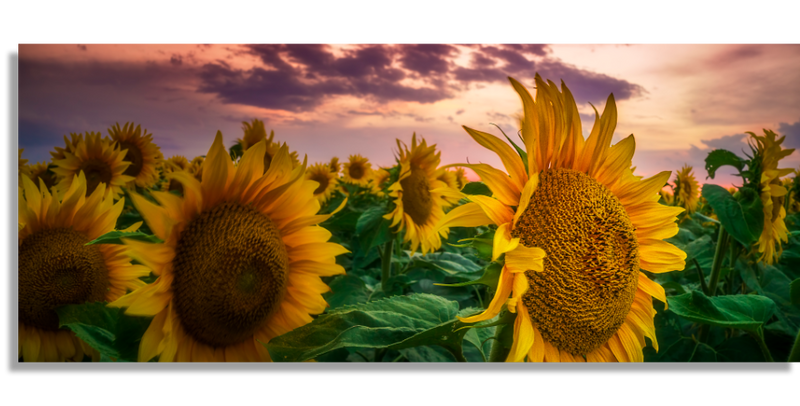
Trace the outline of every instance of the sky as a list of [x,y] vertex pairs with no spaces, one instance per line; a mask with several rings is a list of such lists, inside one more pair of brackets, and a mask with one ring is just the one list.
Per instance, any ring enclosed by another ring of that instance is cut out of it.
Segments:
[[[206,153],[219,129],[228,148],[242,135],[242,122],[258,118],[275,131],[275,138],[314,162],[361,153],[378,166],[393,166],[397,139],[410,143],[412,132],[439,146],[443,164],[485,162],[501,168],[500,159],[470,139],[462,125],[503,136],[493,123],[513,137],[519,128],[514,117],[521,112],[521,102],[506,78],[510,75],[532,89],[534,74],[568,86],[576,98],[587,137],[594,120],[593,104],[601,113],[609,94],[614,94],[619,117],[613,143],[633,133],[636,140],[635,174],[649,176],[664,170],[676,171],[685,164],[692,165],[699,181],[729,185],[737,180],[724,168],[715,180],[707,179],[703,159],[714,148],[726,148],[742,156],[748,151],[745,131],[760,133],[766,128],[787,136],[783,147],[800,149],[800,45],[637,45],[481,44],[260,45],[23,45],[19,45],[19,147],[26,149],[22,157],[34,162],[49,160],[52,148],[64,145],[63,136],[71,132],[99,131],[104,133],[114,123],[136,122],[151,133],[165,156],[182,155],[189,158]],[[800,167],[800,151],[782,161],[784,167]]]

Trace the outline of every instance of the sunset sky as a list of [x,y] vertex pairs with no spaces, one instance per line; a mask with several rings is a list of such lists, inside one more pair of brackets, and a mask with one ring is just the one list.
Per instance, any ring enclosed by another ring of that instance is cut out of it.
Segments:
[[[635,134],[637,174],[648,176],[663,170],[676,170],[686,163],[694,166],[698,179],[704,181],[703,159],[712,148],[726,148],[741,155],[748,150],[743,132],[768,128],[787,136],[783,147],[800,148],[800,45],[218,45],[19,45],[19,145],[30,162],[49,160],[52,147],[63,146],[63,135],[73,132],[102,131],[117,122],[133,121],[150,131],[166,157],[183,155],[189,158],[206,153],[217,130],[221,130],[228,148],[242,135],[241,122],[259,118],[293,149],[308,156],[309,163],[360,153],[382,167],[394,164],[395,138],[409,142],[413,131],[440,147],[443,163],[482,162],[500,166],[498,157],[476,144],[460,126],[464,125],[501,135],[491,123],[497,123],[509,136],[517,133],[515,115],[521,112],[521,102],[507,81],[509,75],[532,87],[535,72],[557,83],[562,79],[576,97],[587,137],[594,118],[591,102],[601,113],[610,92],[616,99],[619,117],[614,142],[630,134]],[[793,153],[782,166],[800,167],[800,152]],[[725,175],[713,182],[727,184],[735,179]]]

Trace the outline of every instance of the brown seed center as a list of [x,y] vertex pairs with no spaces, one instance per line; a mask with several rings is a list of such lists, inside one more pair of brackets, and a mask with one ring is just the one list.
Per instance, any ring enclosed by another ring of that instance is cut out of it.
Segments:
[[133,177],[137,177],[140,173],[143,168],[143,156],[142,152],[137,144],[126,142],[119,142],[120,148],[122,150],[127,150],[124,160],[131,163],[128,167],[123,174],[128,175]]
[[99,249],[96,245],[85,246],[90,241],[86,236],[70,228],[44,229],[24,238],[19,247],[19,318],[23,323],[45,330],[58,331],[58,317],[54,309],[62,305],[99,301],[104,301],[108,288],[108,272]]
[[418,225],[425,224],[429,218],[433,207],[433,201],[430,192],[430,186],[426,172],[422,169],[412,167],[410,175],[399,182],[403,188],[402,197],[403,209],[412,219]]
[[316,173],[311,176],[311,180],[313,180],[319,183],[319,185],[313,193],[315,196],[323,193],[327,188],[329,184],[329,180],[327,175],[323,173]]
[[237,344],[252,336],[279,307],[286,290],[286,275],[288,267],[288,255],[278,230],[272,221],[266,216],[252,208],[235,203],[223,203],[203,213],[189,224],[180,236],[173,265],[174,278],[173,282],[174,302],[183,327],[193,338],[210,346],[221,347]]
[[86,195],[89,196],[97,187],[100,183],[104,183],[109,188],[113,174],[109,165],[102,161],[95,159],[90,159],[84,163],[80,168],[84,173],[86,178],[87,188]]
[[573,355],[585,355],[597,349],[617,332],[630,310],[638,284],[638,242],[630,219],[620,202],[609,190],[592,178],[580,172],[562,169],[551,169],[540,173],[540,184],[532,196],[529,206],[520,218],[512,233],[525,246],[543,248],[547,255],[543,272],[526,272],[530,287],[522,299],[529,311],[532,321],[547,341],[556,347]]
[[356,163],[354,163],[349,166],[348,172],[350,177],[355,180],[359,180],[364,176],[365,170],[363,169],[365,169],[363,165]]

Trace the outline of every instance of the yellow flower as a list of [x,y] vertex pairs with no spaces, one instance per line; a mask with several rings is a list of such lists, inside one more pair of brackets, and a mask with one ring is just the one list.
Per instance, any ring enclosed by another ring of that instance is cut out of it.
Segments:
[[34,165],[30,165],[26,166],[25,172],[30,179],[33,180],[34,184],[39,184],[39,180],[40,178],[48,190],[53,187],[56,183],[56,177],[52,172],[48,170],[48,164],[45,162],[41,162]]
[[445,183],[447,186],[457,190],[461,189],[458,187],[459,183],[454,170],[444,169],[440,173],[437,179]]
[[117,122],[116,125],[107,130],[111,139],[117,142],[121,150],[127,151],[124,160],[131,163],[123,174],[134,177],[134,180],[127,186],[131,188],[135,185],[144,188],[150,187],[156,183],[159,177],[158,170],[161,163],[159,159],[160,149],[157,145],[152,142],[152,134],[148,134],[146,128],[143,133],[139,124],[135,128],[133,123],[126,123],[122,128]]
[[22,154],[25,149],[18,149],[18,180],[21,184],[21,177],[26,176],[30,177],[30,170],[27,166],[28,159],[22,159]]
[[686,253],[662,240],[678,233],[676,217],[684,209],[659,205],[659,191],[671,176],[668,170],[645,180],[633,175],[631,164],[636,144],[632,135],[610,147],[617,117],[614,95],[609,97],[603,115],[597,119],[588,139],[583,139],[579,112],[571,93],[562,82],[563,94],[553,82],[545,82],[536,74],[536,99],[516,80],[509,79],[523,101],[522,133],[528,168],[512,147],[493,135],[463,127],[479,144],[497,153],[506,168],[507,174],[486,164],[461,165],[475,171],[495,196],[469,196],[471,203],[453,208],[441,223],[440,227],[497,225],[493,246],[493,261],[505,254],[496,294],[484,313],[462,320],[471,323],[491,319],[505,307],[516,316],[509,361],[642,361],[646,336],[657,346],[653,317],[652,297],[666,303],[664,288],[649,279],[641,270],[659,273],[683,269]]
[[164,161],[163,168],[165,173],[170,173],[176,171],[185,171],[189,169],[190,164],[187,158],[183,156],[179,155],[175,155]]
[[[263,140],[266,142],[266,151],[264,157],[264,171],[268,169],[272,160],[282,145],[273,141],[275,132],[271,130],[268,138],[267,136],[264,124],[261,120],[255,119],[251,123],[243,122],[243,127],[244,135],[242,139],[236,139],[241,143],[243,152]],[[297,152],[292,151],[290,155],[293,167],[300,165]]]
[[678,191],[677,194],[677,201],[678,205],[684,208],[689,215],[697,210],[700,194],[700,190],[699,185],[693,174],[693,167],[686,165],[684,165],[681,170],[677,172],[676,183]]
[[761,165],[761,177],[759,186],[764,216],[764,227],[758,242],[758,251],[761,255],[758,260],[770,265],[779,258],[782,252],[782,246],[781,241],[788,242],[788,231],[785,223],[786,211],[783,205],[787,190],[781,183],[780,177],[790,174],[793,170],[789,168],[778,169],[779,161],[792,153],[795,149],[782,149],[781,144],[786,137],[777,138],[777,134],[770,130],[765,130],[765,136],[759,136],[749,132],[756,144],[755,149],[756,155],[755,159],[760,159]]
[[423,255],[441,248],[441,237],[447,238],[449,232],[447,228],[436,229],[438,224],[444,216],[444,208],[452,205],[446,198],[457,200],[462,196],[457,190],[449,187],[438,178],[444,170],[438,168],[440,161],[440,152],[436,152],[435,145],[428,146],[424,139],[418,144],[414,133],[410,149],[398,139],[400,171],[398,181],[389,187],[389,194],[395,204],[395,210],[383,217],[392,221],[391,227],[399,225],[397,232],[405,230],[404,241],[410,242],[412,253],[420,248]]
[[390,174],[387,170],[383,168],[379,168],[377,171],[373,171],[373,175],[369,185],[370,185],[370,192],[380,197],[386,196],[386,193],[384,193],[384,188],[389,185],[385,185],[390,179]]
[[458,183],[458,190],[461,190],[469,181],[466,176],[465,169],[461,167],[457,167],[455,172],[457,181]]
[[363,157],[359,154],[349,156],[349,162],[344,164],[343,173],[343,180],[348,183],[355,184],[362,187],[367,187],[369,182],[372,177],[372,172],[371,165],[368,161],[368,159]]
[[338,174],[340,171],[341,165],[339,162],[339,158],[337,157],[333,157],[330,162],[329,165],[330,171],[334,173],[338,176]]
[[193,159],[190,164],[188,171],[193,174],[198,181],[202,180],[203,165],[205,157],[199,156]]
[[270,361],[270,356],[263,345],[275,337],[310,322],[313,314],[323,313],[327,305],[321,294],[330,289],[319,277],[344,274],[344,268],[335,262],[335,257],[348,251],[339,245],[327,242],[332,233],[317,225],[331,216],[317,214],[321,205],[312,195],[318,184],[305,178],[306,163],[294,168],[286,146],[280,147],[265,174],[263,166],[266,142],[259,142],[246,150],[237,168],[222,144],[222,134],[218,132],[205,161],[206,169],[200,182],[187,172],[177,171],[167,175],[183,183],[184,197],[157,191],[151,193],[160,206],[136,194],[131,195],[133,202],[154,234],[164,241],[161,245],[126,240],[131,257],[151,268],[158,279],[108,305],[127,308],[126,314],[154,317],[140,344],[139,361],[147,361],[158,355],[160,361]]
[[306,179],[314,181],[318,183],[318,187],[314,191],[314,197],[318,199],[321,204],[327,201],[331,196],[337,185],[336,174],[330,171],[330,166],[326,163],[318,163],[308,168],[306,172]]
[[50,153],[52,157],[51,161],[54,162],[58,160],[62,160],[66,158],[64,152],[73,152],[77,146],[79,142],[83,139],[83,134],[70,133],[70,140],[64,134],[65,148],[55,147],[55,152],[51,151]]
[[[162,171],[162,175],[164,176],[165,180],[160,186],[161,191],[167,192],[172,191],[177,191],[183,196],[183,187],[182,183],[174,178],[167,176],[169,174],[180,171],[195,174],[192,172],[193,166],[184,156],[179,155],[175,155],[164,161]],[[194,170],[200,170],[198,168]]]
[[663,190],[659,190],[659,194],[666,204],[666,205],[671,206],[674,202],[674,198],[673,194],[669,192],[662,189]]
[[105,190],[105,185],[100,183],[88,197],[85,175],[81,172],[73,178],[61,201],[40,184],[39,188],[28,178],[23,178],[24,196],[19,196],[19,222],[26,225],[19,231],[19,353],[25,361],[61,362],[67,360],[82,361],[84,354],[92,355],[94,351],[68,330],[59,329],[55,308],[61,305],[100,301],[113,301],[132,290],[144,285],[140,277],[149,275],[149,269],[140,265],[131,265],[123,245],[84,245],[113,229],[123,206],[123,200],[114,205]]
[[119,149],[118,145],[107,139],[102,139],[100,133],[86,133],[85,138],[79,139],[78,144],[73,151],[64,151],[65,159],[53,161],[55,166],[52,170],[59,179],[55,187],[60,195],[70,188],[75,175],[83,171],[87,180],[86,195],[90,195],[101,183],[106,185],[105,192],[107,198],[118,199],[122,192],[122,187],[132,181],[133,177],[123,174],[131,163],[124,160],[125,152]]

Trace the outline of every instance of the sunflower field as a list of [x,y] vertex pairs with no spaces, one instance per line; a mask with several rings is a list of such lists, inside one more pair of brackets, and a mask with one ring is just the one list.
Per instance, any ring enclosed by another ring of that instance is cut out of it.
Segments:
[[[22,362],[248,362],[771,362],[800,361],[800,184],[797,171],[780,163],[795,150],[781,147],[784,138],[770,130],[749,133],[750,153],[743,156],[718,148],[707,155],[705,168],[684,167],[645,178],[634,173],[635,136],[611,144],[618,117],[613,94],[585,138],[576,102],[566,84],[557,85],[536,75],[535,91],[509,79],[523,106],[518,128],[508,135],[499,128],[465,129],[465,134],[501,160],[502,167],[471,163],[441,164],[439,150],[417,133],[396,142],[396,165],[382,168],[357,154],[312,164],[256,119],[243,123],[243,135],[227,148],[219,131],[205,156],[165,158],[149,133],[131,122],[100,132],[73,133],[51,152],[51,161],[29,165],[19,149],[18,356]],[[697,179],[714,179],[721,167],[731,167],[738,174],[737,186],[727,189]],[[467,169],[481,180],[468,181]]]

